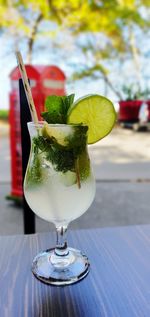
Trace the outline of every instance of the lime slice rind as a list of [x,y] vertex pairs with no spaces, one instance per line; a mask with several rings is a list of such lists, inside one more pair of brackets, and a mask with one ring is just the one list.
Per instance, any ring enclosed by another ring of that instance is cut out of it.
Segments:
[[113,103],[110,100],[103,96],[99,95],[87,95],[82,98],[78,99],[71,107],[68,112],[68,118],[67,123],[70,124],[84,124],[88,126],[88,144],[92,144],[97,142],[103,138],[110,133],[115,124],[116,120],[116,114]]

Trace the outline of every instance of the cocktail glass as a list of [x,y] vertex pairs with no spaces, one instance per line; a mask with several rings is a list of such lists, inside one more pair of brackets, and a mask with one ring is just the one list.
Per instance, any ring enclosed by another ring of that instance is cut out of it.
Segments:
[[56,247],[40,253],[34,258],[32,266],[32,271],[38,279],[46,283],[56,285],[61,285],[70,284],[78,281],[88,274],[90,265],[87,256],[80,251],[67,246],[66,234],[68,225],[70,222],[79,217],[90,207],[95,195],[95,181],[92,172],[87,147],[87,126],[81,125],[49,124],[42,122],[35,124],[29,121],[28,125],[31,141],[31,150],[24,183],[24,191],[25,197],[29,205],[35,214],[45,220],[53,223],[56,227],[57,237]]

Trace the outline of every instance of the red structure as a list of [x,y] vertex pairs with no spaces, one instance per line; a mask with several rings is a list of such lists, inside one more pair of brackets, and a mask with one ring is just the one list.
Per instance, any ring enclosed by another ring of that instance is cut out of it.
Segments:
[[[120,105],[119,112],[118,116],[119,122],[128,123],[134,123],[138,122],[139,118],[139,112],[140,108],[144,101],[142,100],[134,100],[132,101],[120,101],[119,104]],[[149,108],[149,116],[148,120],[150,121],[150,100],[146,101],[145,101]]]
[[66,94],[65,89],[65,82],[66,78],[64,72],[63,74],[62,70],[57,67],[58,66],[46,66],[38,67],[38,69],[40,72],[40,78],[42,91],[44,95],[44,99],[45,98],[49,95],[60,95],[58,96],[64,95]]
[[[11,86],[11,90],[9,98],[10,102],[9,120],[10,122],[10,141],[11,163],[11,194],[10,194],[12,198],[22,198],[22,157],[21,144],[20,121],[20,111],[19,88],[19,84],[20,72],[17,66],[10,74]],[[30,80],[30,84],[34,101],[36,108],[39,120],[41,120],[40,113],[44,110],[44,106],[45,98],[49,95],[65,95],[65,82],[66,78],[64,74],[58,67],[54,66],[37,66],[25,65],[26,69],[27,75]]]

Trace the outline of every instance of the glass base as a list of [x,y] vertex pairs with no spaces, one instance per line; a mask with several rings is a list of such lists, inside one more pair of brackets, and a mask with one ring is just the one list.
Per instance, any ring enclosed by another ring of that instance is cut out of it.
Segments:
[[88,274],[90,267],[90,265],[87,257],[78,250],[71,248],[67,248],[68,252],[67,255],[60,256],[55,254],[55,249],[53,248],[39,254],[34,258],[32,266],[32,271],[36,278],[47,284],[56,285],[66,285],[71,284],[77,282],[82,279]]

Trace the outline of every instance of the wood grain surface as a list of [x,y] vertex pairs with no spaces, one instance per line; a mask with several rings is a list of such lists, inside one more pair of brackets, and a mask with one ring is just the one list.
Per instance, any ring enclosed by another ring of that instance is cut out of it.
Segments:
[[46,285],[37,280],[31,273],[31,263],[34,256],[40,251],[48,248],[54,246],[55,238],[55,234],[51,233],[30,235],[6,236],[0,237],[0,317],[63,317],[146,317],[150,317],[150,226],[137,226],[133,227],[127,227],[103,229],[98,229],[74,231],[68,233],[68,237],[69,245],[80,249],[86,253],[89,257],[91,265],[91,270],[88,276],[80,282],[69,286],[59,287]]

